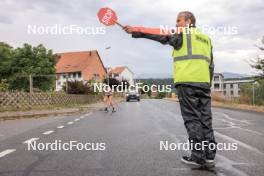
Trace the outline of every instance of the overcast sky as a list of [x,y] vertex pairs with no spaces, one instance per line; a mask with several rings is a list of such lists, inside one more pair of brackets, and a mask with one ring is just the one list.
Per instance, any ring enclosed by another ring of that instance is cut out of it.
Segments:
[[[172,74],[172,68],[171,47],[160,43],[143,39],[134,39],[129,35],[123,32],[119,26],[106,27],[106,34],[86,35],[80,35],[76,34],[68,35],[54,35],[48,34],[44,35],[28,34],[28,25],[51,26],[55,24],[68,25],[77,25],[85,27],[102,27],[97,18],[97,11],[102,7],[110,7],[116,11],[120,23],[134,26],[157,27],[161,25],[175,26],[175,20],[178,12],[185,10],[191,11],[195,14],[197,21],[197,26],[223,27],[235,27],[237,34],[224,34],[210,35],[213,41],[215,62],[217,72],[232,72],[248,74],[253,74],[254,72],[247,63],[247,60],[261,54],[254,44],[259,44],[261,39],[264,34],[264,5],[263,0],[198,0],[179,1],[175,0],[116,0],[112,1],[86,0],[73,0],[69,1],[61,0],[0,0],[0,41],[3,41],[15,47],[22,46],[23,43],[28,43],[33,45],[44,44],[44,46],[57,52],[81,51],[86,50],[98,50],[106,66],[127,65],[136,75],[147,74]],[[105,50],[110,45],[111,49]]]

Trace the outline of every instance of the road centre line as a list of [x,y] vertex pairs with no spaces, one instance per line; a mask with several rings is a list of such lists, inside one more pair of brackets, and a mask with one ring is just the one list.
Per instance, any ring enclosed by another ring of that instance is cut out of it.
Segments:
[[5,156],[11,153],[16,151],[16,149],[9,149],[2,151],[0,154],[0,158]]

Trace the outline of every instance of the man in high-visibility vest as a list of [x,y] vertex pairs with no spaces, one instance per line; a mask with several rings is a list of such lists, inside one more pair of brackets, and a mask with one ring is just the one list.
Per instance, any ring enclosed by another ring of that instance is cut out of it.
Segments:
[[216,144],[212,124],[211,101],[211,93],[210,89],[214,66],[213,62],[212,45],[210,38],[195,27],[195,23],[196,21],[194,16],[191,12],[185,11],[179,13],[177,18],[176,25],[177,29],[183,28],[183,30],[174,34],[169,35],[148,33],[147,29],[139,31],[130,26],[125,26],[123,29],[135,38],[145,38],[157,41],[163,44],[168,44],[173,46],[174,72],[173,76],[175,85],[177,89],[181,112],[188,135],[190,144],[192,144],[192,148],[191,155],[182,157],[181,161],[187,164],[198,166],[208,165],[213,166],[216,152]]

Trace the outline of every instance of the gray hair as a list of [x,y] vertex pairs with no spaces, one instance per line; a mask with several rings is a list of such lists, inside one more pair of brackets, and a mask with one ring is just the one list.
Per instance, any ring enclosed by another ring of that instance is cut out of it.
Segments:
[[192,12],[187,11],[183,11],[178,14],[183,14],[185,16],[185,20],[188,20],[188,18],[191,22],[190,26],[195,27],[196,19]]

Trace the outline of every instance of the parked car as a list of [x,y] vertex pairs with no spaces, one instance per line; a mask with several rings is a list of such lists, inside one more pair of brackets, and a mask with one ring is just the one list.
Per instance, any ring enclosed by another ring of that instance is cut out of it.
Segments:
[[131,100],[135,100],[140,101],[140,95],[137,90],[131,90],[127,92],[126,95],[126,101],[129,102]]

